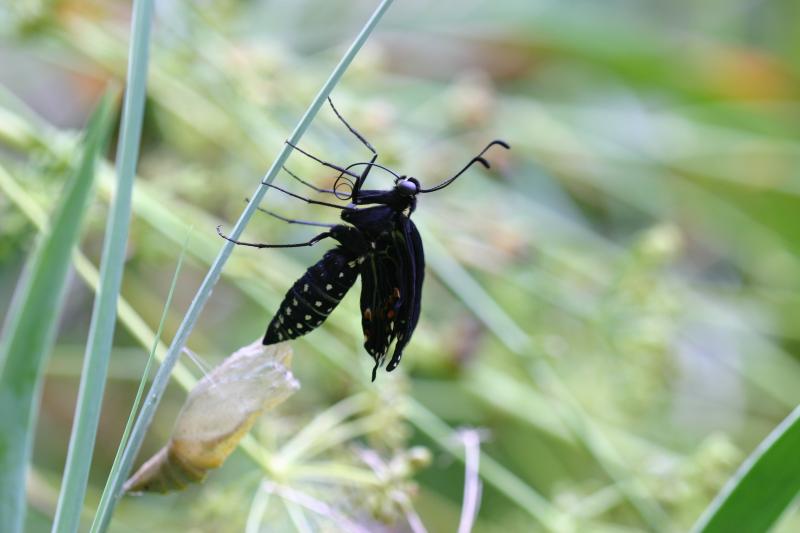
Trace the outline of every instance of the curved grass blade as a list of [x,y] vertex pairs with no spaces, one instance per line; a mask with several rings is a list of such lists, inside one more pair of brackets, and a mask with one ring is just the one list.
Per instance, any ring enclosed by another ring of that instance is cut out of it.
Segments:
[[134,2],[128,75],[121,129],[121,136],[116,158],[118,179],[116,193],[112,202],[106,229],[100,268],[100,286],[95,298],[74,419],[64,474],[53,526],[53,532],[72,533],[78,529],[93,453],[117,315],[116,307],[122,279],[131,210],[132,192],[142,127],[149,49],[149,38],[152,21],[153,0],[139,0]]
[[[0,166],[0,188],[32,223],[43,232],[47,226],[46,215],[40,206]],[[117,311],[120,322],[141,346],[148,348],[156,337],[156,332],[150,329],[142,318],[121,295],[118,299]],[[99,271],[79,250],[72,255],[74,269],[92,291],[97,292],[99,285]],[[258,465],[266,472],[270,474],[269,453],[255,439],[248,435],[239,443],[242,450]],[[182,389],[188,392],[194,387],[197,381],[189,370],[179,360],[176,364],[171,376]],[[162,342],[158,342],[155,356],[158,361],[164,360],[167,349]],[[338,473],[351,478],[356,474],[350,471],[334,473],[334,478]]]
[[68,183],[66,191],[47,232],[26,266],[26,271],[15,295],[15,307],[7,320],[0,349],[0,400],[4,413],[0,420],[0,531],[14,533],[22,530],[25,516],[25,479],[32,446],[37,412],[36,401],[41,384],[41,377],[46,357],[54,341],[58,314],[64,294],[71,253],[78,239],[80,227],[92,191],[97,156],[106,146],[110,131],[114,95],[110,91],[103,98],[89,121],[80,164]]
[[[0,189],[36,227],[42,230],[46,225],[46,214],[40,205],[15,181],[0,167]],[[156,334],[123,296],[119,296],[117,311],[120,323],[142,347],[148,350]],[[305,471],[305,476],[318,475],[326,479],[345,479],[351,481],[355,479],[361,483],[370,483],[372,479],[369,475],[352,468],[344,469],[313,466]],[[240,448],[261,468],[268,474],[272,473],[270,453],[251,436],[247,435],[239,444]],[[73,255],[73,265],[78,275],[83,279],[90,290],[97,292],[99,285],[99,273],[96,267],[78,250]],[[179,361],[174,366],[171,377],[184,391],[189,392],[197,382],[189,369]],[[109,189],[113,171],[100,165],[98,172],[102,191],[104,186]],[[251,284],[238,282],[239,289],[250,295],[258,302],[263,303],[264,299],[262,293],[253,290]],[[344,349],[334,335],[328,335],[323,345],[334,346],[337,353],[344,353]],[[139,182],[140,202],[156,202]],[[156,356],[157,361],[164,361],[168,347],[159,341]],[[337,358],[339,367],[352,373],[352,366],[348,360]],[[165,224],[177,232],[179,221],[175,221]],[[44,140],[43,132],[35,133],[38,144],[40,138]],[[194,239],[193,246],[189,252],[198,255]],[[202,253],[199,260],[211,262]],[[172,239],[172,233],[166,231],[165,236]],[[179,246],[184,241],[173,239]],[[153,229],[160,229],[157,223]],[[199,248],[205,248],[201,241]],[[155,211],[163,216],[163,211]],[[0,138],[3,130],[0,126]],[[197,218],[194,215],[186,218]],[[53,131],[51,135],[59,135]],[[202,240],[203,235],[197,235]]]
[[[121,471],[123,479],[128,474],[165,389],[170,379],[171,372],[180,355],[197,320],[221,274],[222,269],[232,252],[234,244],[226,240],[218,255],[200,286],[171,344],[166,357],[154,378],[145,403],[133,429],[130,441],[123,456]],[[296,146],[322,105],[367,39],[393,0],[382,0],[311,103],[290,137],[288,142]],[[286,142],[281,150],[243,211],[229,235],[232,239],[238,239],[246,226],[269,187],[293,149]],[[113,489],[112,508],[119,496],[122,487],[119,485]]]
[[702,515],[693,528],[694,533],[721,533],[733,531],[740,533],[754,533],[768,531],[800,493],[800,405],[771,432],[747,459]]
[[[568,514],[555,506],[511,471],[482,451],[481,456],[481,474],[486,482],[505,495],[531,516],[540,521],[548,531],[564,530],[563,524],[571,523]],[[421,431],[429,435],[442,449],[450,451],[457,460],[463,461],[460,447],[452,447],[453,428],[434,414],[412,400],[413,409],[409,415],[409,421]],[[154,217],[158,222],[150,225],[173,242],[179,243],[175,230],[179,222],[174,212],[169,210],[150,192],[145,184],[139,183],[140,193],[139,213],[146,220]],[[355,369],[350,358],[343,356],[349,351],[336,336],[321,330],[316,333],[318,342],[307,343],[308,348],[315,350],[356,381],[365,379],[364,375]],[[140,342],[148,342],[152,335],[135,312],[121,298],[120,303],[127,312],[120,315],[122,321]],[[265,452],[251,436],[246,436],[239,445],[266,473],[270,471],[268,462],[264,460]],[[242,293],[247,295],[260,305],[264,305],[264,294],[247,281],[233,275],[233,281]],[[192,383],[187,370],[178,362],[172,377],[186,390],[191,389]],[[34,139],[37,143],[44,139],[44,133],[30,130],[28,125],[20,121],[26,136]],[[182,206],[182,212],[191,212],[191,219],[202,218],[200,212],[192,210],[190,206]],[[0,126],[0,138],[8,142],[12,142],[14,138]],[[349,471],[345,474],[348,479],[354,479],[355,474]],[[204,254],[199,257],[201,261],[210,262]],[[47,131],[48,136],[58,133]],[[319,346],[326,346],[325,350],[320,350]]]
[[183,263],[188,246],[191,230],[189,231],[183,246],[172,279],[154,340],[140,382],[135,398],[118,447],[106,485],[101,496],[100,502],[89,533],[94,533],[107,529],[102,525],[107,525],[110,521],[109,512],[112,493],[111,489],[119,483],[121,454],[127,444],[131,429],[142,398],[144,391],[161,337]]

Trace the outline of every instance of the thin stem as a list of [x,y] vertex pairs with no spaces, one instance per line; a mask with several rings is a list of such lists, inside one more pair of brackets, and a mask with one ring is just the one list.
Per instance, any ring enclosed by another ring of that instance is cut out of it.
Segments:
[[266,490],[265,491],[264,482],[262,481],[253,499],[245,526],[245,533],[259,533],[261,524],[266,513],[271,495],[271,493]]
[[478,513],[482,489],[479,473],[480,449],[480,433],[473,429],[465,429],[458,434],[464,447],[465,461],[465,472],[464,493],[460,519],[457,533],[467,533],[471,531]]
[[[111,129],[114,95],[110,90],[101,100],[88,123],[83,141],[75,150],[79,160],[68,178],[57,207],[27,262],[14,293],[0,337],[0,401],[3,411],[0,424],[0,531],[11,533],[22,532],[25,523],[26,503],[25,478],[31,458],[45,365],[55,340],[59,314],[66,293],[70,254],[79,241],[81,225],[91,198],[96,174],[96,161],[107,145]],[[14,181],[4,170],[0,168],[0,177],[4,183]]]
[[131,31],[130,56],[128,67],[128,85],[125,92],[120,141],[116,159],[118,180],[116,193],[111,204],[105,235],[100,268],[101,284],[95,298],[74,419],[62,484],[52,530],[59,533],[72,533],[78,530],[96,438],[108,366],[117,317],[116,308],[123,274],[131,213],[132,193],[140,142],[144,111],[148,65],[150,32],[152,24],[153,0],[138,0],[134,2]]
[[404,513],[409,527],[413,533],[428,533],[428,531],[419,515],[415,510],[411,500],[405,493],[402,493],[397,496],[398,502]]
[[[566,513],[548,501],[544,496],[521,480],[518,476],[484,452],[481,452],[481,473],[485,481],[494,486],[537,520],[545,531],[571,531],[575,529],[574,519]],[[421,404],[411,398],[409,402],[408,418],[420,431],[428,436],[462,462],[465,461],[464,450],[453,442],[452,435],[453,430],[443,421]]]
[[312,529],[307,517],[306,517],[302,507],[295,503],[285,498],[282,501],[289,517],[295,529],[299,533],[311,533]]
[[287,464],[296,462],[322,437],[328,435],[331,430],[348,418],[367,408],[368,402],[368,396],[364,393],[347,397],[318,415],[284,445],[276,456],[276,460]]
[[333,427],[325,434],[325,438],[312,441],[302,452],[301,459],[308,460],[315,457],[323,452],[340,444],[377,430],[385,424],[385,416],[379,412],[362,418]]
[[[201,312],[207,302],[224,266],[231,254],[235,245],[226,240],[197,292],[176,334],[165,358],[154,379],[144,405],[132,432],[130,441],[125,451],[121,471],[126,474],[131,468],[169,380],[172,369],[176,363]],[[383,0],[376,9],[310,105],[290,137],[289,141],[293,144],[297,144],[309,126],[321,106],[365,42],[393,0]],[[251,201],[245,207],[230,236],[236,240],[240,237],[266,192],[268,187],[285,163],[292,149],[288,144],[284,144],[281,150],[254,193]],[[116,503],[121,494],[121,482],[114,490],[115,497],[112,503]]]
[[134,401],[131,407],[130,415],[126,423],[114,461],[89,533],[98,533],[102,523],[107,522],[104,518],[109,512],[112,493],[112,489],[117,483],[120,476],[120,465],[121,457],[127,443],[136,413],[139,408],[160,341],[172,301],[179,276],[187,250],[191,233],[190,229],[178,260],[164,306],[156,334],[154,338],[147,362],[143,371]]
[[326,503],[307,494],[282,485],[279,485],[269,481],[264,481],[265,490],[276,494],[283,499],[297,504],[309,510],[318,515],[326,518],[332,521],[342,531],[358,533],[367,533],[367,530],[351,520],[346,516],[342,514]]

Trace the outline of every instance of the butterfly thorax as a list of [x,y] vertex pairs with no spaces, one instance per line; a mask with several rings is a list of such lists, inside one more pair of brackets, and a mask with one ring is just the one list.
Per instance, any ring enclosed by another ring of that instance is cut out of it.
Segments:
[[378,205],[376,206],[360,209],[352,209],[343,211],[341,217],[345,221],[359,229],[364,235],[367,240],[376,240],[381,234],[394,229],[402,218],[409,218],[403,210],[399,210],[392,206],[386,205]]

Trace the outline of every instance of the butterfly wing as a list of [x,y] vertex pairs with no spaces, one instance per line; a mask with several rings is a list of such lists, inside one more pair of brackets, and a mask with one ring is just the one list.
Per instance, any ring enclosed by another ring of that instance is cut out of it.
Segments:
[[382,235],[375,243],[375,249],[365,256],[360,271],[362,279],[361,305],[362,317],[362,329],[364,336],[364,346],[369,355],[376,361],[376,367],[381,364],[391,342],[394,325],[393,315],[390,311],[390,297],[395,294],[394,288],[398,287],[397,283],[399,276],[391,258],[391,240],[386,238]]
[[341,300],[353,284],[359,273],[356,253],[340,246],[325,253],[322,259],[308,269],[294,284],[288,291],[267,330],[262,344],[268,345],[301,336],[320,326]]
[[419,317],[421,288],[424,274],[424,259],[420,237],[413,223],[405,215],[397,218],[391,229],[381,234],[374,243],[375,247],[365,258],[361,266],[362,286],[361,302],[363,331],[365,336],[364,347],[375,361],[373,376],[374,381],[377,368],[381,365],[392,342],[396,341],[393,357],[386,369],[391,372],[398,365],[403,349],[410,339]]
[[397,330],[397,339],[392,358],[387,366],[387,371],[392,371],[398,366],[404,349],[409,342],[419,320],[421,309],[421,297],[425,266],[424,251],[421,238],[415,224],[408,218],[404,216],[400,222],[403,235],[403,243],[405,247],[404,259],[406,263],[404,269],[404,275],[405,295],[399,315],[400,319]]

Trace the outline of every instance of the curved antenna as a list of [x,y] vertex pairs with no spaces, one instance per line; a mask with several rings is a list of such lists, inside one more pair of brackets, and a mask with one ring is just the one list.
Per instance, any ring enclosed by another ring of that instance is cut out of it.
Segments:
[[486,159],[482,157],[485,152],[494,145],[498,145],[503,147],[506,149],[510,149],[510,145],[504,141],[499,139],[496,139],[491,142],[476,156],[471,159],[460,171],[450,178],[433,187],[426,189],[420,189],[418,193],[427,193],[439,190],[449,185],[454,181],[474,164],[478,163],[482,164],[486,169],[490,168],[490,164]]

